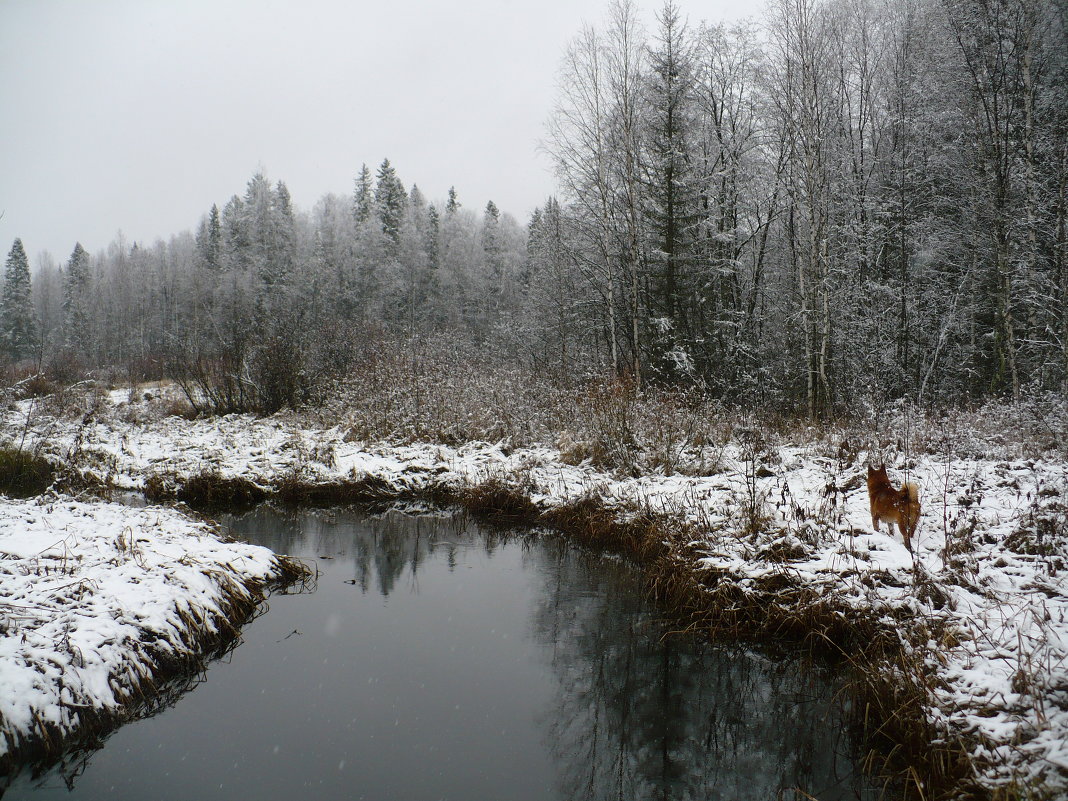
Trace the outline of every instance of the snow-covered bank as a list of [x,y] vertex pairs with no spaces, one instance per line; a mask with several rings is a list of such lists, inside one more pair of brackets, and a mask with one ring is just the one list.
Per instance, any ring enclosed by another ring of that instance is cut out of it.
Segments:
[[48,495],[35,500],[13,501],[0,496],[0,695],[0,767],[13,758],[55,756],[66,739],[95,735],[99,725],[122,719],[143,702],[150,705],[160,680],[200,664],[210,651],[229,641],[271,584],[294,574],[297,566],[264,548],[223,541],[211,526],[175,509],[159,507],[137,509],[115,503],[79,501],[69,497]]
[[761,604],[768,586],[805,587],[832,606],[872,620],[900,636],[900,647],[918,668],[918,675],[900,677],[917,683],[924,697],[924,712],[940,739],[968,747],[974,780],[987,788],[1021,785],[1054,797],[1068,789],[1068,565],[1064,539],[1068,528],[1068,468],[1062,460],[947,447],[944,453],[916,453],[889,464],[892,479],[917,481],[924,509],[913,556],[895,532],[872,532],[864,479],[869,453],[826,438],[805,444],[729,441],[708,447],[705,475],[621,477],[584,464],[566,465],[555,448],[508,449],[482,442],[459,447],[348,442],[344,427],[314,428],[294,419],[232,416],[196,422],[172,417],[132,424],[106,414],[93,419],[27,419],[22,411],[8,413],[3,431],[42,440],[41,450],[92,485],[128,489],[180,485],[198,476],[245,480],[269,493],[289,484],[325,485],[374,479],[385,495],[419,494],[441,487],[459,490],[493,479],[508,482],[545,511],[591,496],[623,518],[645,509],[682,523],[693,538],[687,549],[694,573],[714,573]]

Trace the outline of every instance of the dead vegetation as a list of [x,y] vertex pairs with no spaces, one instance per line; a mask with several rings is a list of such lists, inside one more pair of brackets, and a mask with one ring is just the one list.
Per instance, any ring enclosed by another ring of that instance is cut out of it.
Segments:
[[148,500],[154,503],[180,501],[194,508],[205,510],[211,510],[229,507],[246,507],[264,501],[268,496],[268,491],[246,478],[224,476],[212,470],[205,470],[191,476],[181,478],[173,474],[155,473],[145,479],[143,493]]
[[[858,604],[855,595],[877,598],[879,585],[901,588],[904,575],[887,572],[843,573],[820,583],[801,578],[791,565],[838,538],[845,554],[851,541],[843,538],[845,494],[860,491],[856,452],[845,436],[817,445],[826,452],[827,484],[819,508],[807,508],[774,478],[782,466],[776,432],[736,426],[733,445],[744,475],[733,482],[732,506],[737,512],[729,531],[717,530],[716,523],[676,509],[621,502],[595,487],[581,497],[562,504],[535,504],[536,487],[529,474],[499,474],[463,487],[423,471],[405,486],[369,474],[325,481],[315,466],[333,461],[330,452],[307,453],[286,476],[263,484],[206,471],[191,476],[155,475],[145,485],[152,500],[178,500],[208,510],[271,499],[288,504],[388,503],[404,499],[459,505],[477,518],[507,526],[547,526],[588,547],[624,554],[644,567],[649,593],[685,628],[724,640],[784,639],[799,642],[833,660],[848,674],[858,722],[873,746],[867,762],[876,775],[887,777],[906,799],[994,798],[974,781],[979,772],[967,742],[935,729],[928,715],[938,683],[938,660],[956,635],[936,617],[918,620],[906,610]],[[959,486],[960,521],[947,521],[946,574],[935,578],[915,568],[914,597],[936,611],[950,603],[943,581],[974,582],[974,555],[979,544],[969,534],[968,513],[978,489]],[[1051,488],[1034,500],[1034,525],[1024,523],[1005,547],[1053,561],[1057,532],[1063,532],[1063,500]],[[744,574],[702,565],[705,542],[727,536],[759,571]],[[1042,798],[1040,791],[1029,787],[1019,797]],[[1021,687],[1029,681],[1025,665]]]
[[530,499],[528,491],[518,482],[494,477],[459,492],[457,498],[460,506],[478,518],[513,526],[535,525],[539,522],[540,510]]
[[46,459],[25,450],[16,448],[0,448],[0,494],[21,498],[37,495],[44,491],[51,485],[54,475],[54,468]]
[[[792,640],[833,661],[847,677],[855,726],[870,747],[865,762],[871,773],[894,787],[893,794],[908,799],[990,798],[999,801],[1050,798],[1040,787],[1008,785],[993,792],[977,783],[978,767],[971,742],[935,727],[928,714],[939,679],[936,667],[945,650],[959,646],[956,632],[939,616],[918,619],[908,608],[861,608],[849,600],[859,578],[846,575],[821,583],[805,582],[790,567],[790,561],[808,555],[793,533],[785,530],[755,555],[769,567],[757,579],[718,568],[701,568],[703,527],[676,513],[618,504],[594,490],[579,500],[538,511],[526,496],[523,478],[510,482],[499,477],[460,492],[461,505],[481,519],[549,527],[586,546],[626,555],[642,567],[649,593],[663,609],[685,629],[724,641]],[[950,602],[937,578],[916,570],[914,596],[938,610]],[[897,585],[897,575],[864,575],[863,581]]]
[[[502,525],[552,528],[584,546],[625,555],[643,568],[649,593],[682,627],[720,640],[790,640],[832,659],[848,676],[857,726],[873,746],[866,762],[875,775],[887,778],[906,799],[943,799],[985,795],[972,781],[975,773],[965,742],[944,739],[926,717],[935,678],[933,642],[945,642],[950,635],[933,620],[918,626],[903,613],[884,609],[882,617],[848,602],[846,586],[804,583],[790,567],[790,561],[807,555],[803,545],[791,531],[756,538],[753,553],[769,567],[757,579],[720,569],[700,567],[702,528],[679,514],[611,501],[595,489],[576,501],[542,508],[531,500],[532,487],[524,475],[491,477],[468,487],[449,489],[442,486],[413,496],[374,478],[316,486],[300,483],[294,476],[262,491],[285,503],[341,503],[408,499],[458,504],[477,519]],[[934,599],[940,591],[937,583],[927,578],[928,587],[917,587],[918,595]]]

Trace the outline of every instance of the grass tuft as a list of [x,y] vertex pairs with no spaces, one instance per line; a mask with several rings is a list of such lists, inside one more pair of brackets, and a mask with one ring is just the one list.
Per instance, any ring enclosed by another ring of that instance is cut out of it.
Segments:
[[165,474],[153,474],[145,480],[144,490],[145,497],[153,502],[181,501],[196,509],[211,509],[247,507],[266,500],[268,496],[268,491],[245,478],[237,477],[225,477],[214,471],[206,470],[185,479]]
[[15,448],[0,448],[0,494],[21,498],[37,495],[45,491],[52,483],[54,475],[54,468],[47,460],[23,450]]
[[461,506],[470,513],[480,518],[508,525],[534,525],[540,520],[540,511],[530,498],[526,490],[517,484],[498,478],[490,478],[483,482],[460,492],[458,500]]

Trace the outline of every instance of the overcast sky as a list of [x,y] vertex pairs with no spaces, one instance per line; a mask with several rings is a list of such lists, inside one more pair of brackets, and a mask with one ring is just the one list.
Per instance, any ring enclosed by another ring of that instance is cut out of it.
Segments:
[[[34,265],[43,249],[65,262],[77,240],[93,253],[107,246],[121,229],[128,242],[150,242],[193,227],[214,202],[222,206],[261,167],[272,181],[285,180],[298,207],[307,211],[326,192],[349,194],[362,162],[374,169],[387,156],[406,185],[416,182],[431,201],[442,199],[454,184],[464,205],[481,210],[489,199],[521,222],[554,188],[548,160],[536,150],[552,105],[561,51],[585,22],[602,23],[608,0],[347,0],[303,0],[296,2],[205,0],[0,0],[0,247],[5,255],[15,237],[21,237]],[[761,0],[679,0],[690,25],[756,14]],[[638,2],[650,23],[661,0]]]

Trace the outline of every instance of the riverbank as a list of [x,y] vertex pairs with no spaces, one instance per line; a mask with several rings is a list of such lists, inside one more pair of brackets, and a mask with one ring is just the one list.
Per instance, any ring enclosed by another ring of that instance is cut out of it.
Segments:
[[271,587],[291,582],[303,574],[302,566],[267,549],[224,541],[214,526],[171,507],[133,508],[116,503],[49,494],[30,500],[0,499],[0,720],[0,775],[16,764],[52,760],[71,747],[96,741],[114,726],[164,704],[167,681],[190,675],[236,640],[240,626],[250,618]]
[[742,429],[690,456],[703,467],[686,475],[612,473],[580,459],[581,443],[511,448],[501,444],[392,444],[360,441],[347,426],[317,427],[295,416],[260,419],[238,416],[192,421],[156,413],[116,413],[103,407],[87,418],[36,413],[25,404],[6,414],[2,428],[62,466],[59,482],[103,492],[132,489],[158,499],[203,504],[279,499],[333,502],[418,498],[461,503],[474,511],[518,522],[552,525],[586,541],[630,552],[647,564],[653,590],[704,626],[735,635],[793,637],[822,643],[850,657],[864,698],[911,770],[911,788],[927,799],[978,791],[990,797],[1055,797],[1068,787],[1068,688],[1063,679],[1068,651],[1068,567],[1065,556],[1068,468],[1057,454],[1028,453],[959,436],[953,443],[891,454],[890,473],[896,483],[906,478],[921,485],[923,513],[913,555],[905,549],[898,533],[872,532],[864,479],[866,462],[887,455],[851,445],[843,434],[786,438]]

